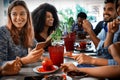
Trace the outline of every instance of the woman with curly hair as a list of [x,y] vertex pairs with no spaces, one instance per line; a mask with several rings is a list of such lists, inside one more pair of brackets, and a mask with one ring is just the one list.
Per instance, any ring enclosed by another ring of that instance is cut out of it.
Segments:
[[35,9],[32,13],[32,17],[35,34],[35,37],[38,42],[42,42],[46,41],[46,40],[51,33],[58,27],[59,23],[59,21],[56,8],[52,5],[47,3],[44,3],[42,4]]

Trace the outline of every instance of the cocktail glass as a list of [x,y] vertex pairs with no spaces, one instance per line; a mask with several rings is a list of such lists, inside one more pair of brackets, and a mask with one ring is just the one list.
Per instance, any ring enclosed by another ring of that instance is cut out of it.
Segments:
[[55,46],[49,46],[48,51],[49,51],[50,59],[52,60],[53,64],[59,67],[60,67],[60,66],[64,61],[63,57],[64,59],[64,46],[62,45],[57,45]]
[[66,48],[66,51],[73,51],[74,49],[74,45],[76,37],[75,33],[71,33],[65,37],[64,40],[64,44]]

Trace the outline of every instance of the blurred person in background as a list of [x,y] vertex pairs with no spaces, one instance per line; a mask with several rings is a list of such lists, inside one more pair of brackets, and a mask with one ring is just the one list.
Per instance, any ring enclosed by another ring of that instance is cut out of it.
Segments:
[[[87,14],[85,12],[82,12],[78,13],[77,17],[77,21],[74,23],[73,24],[71,28],[71,31],[76,33],[78,37],[78,39],[86,39],[87,33],[84,29],[82,25],[83,21],[83,20],[87,19]],[[93,29],[92,23],[91,26]]]
[[74,32],[84,31],[83,26],[82,28],[82,24],[83,20],[87,18],[87,14],[84,12],[80,12],[80,14],[79,12],[77,16],[77,20],[72,26],[71,31],[73,32],[76,31]]

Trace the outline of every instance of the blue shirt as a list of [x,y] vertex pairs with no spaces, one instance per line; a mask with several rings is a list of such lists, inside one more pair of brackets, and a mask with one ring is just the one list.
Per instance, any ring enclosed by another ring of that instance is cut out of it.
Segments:
[[[76,22],[72,25],[71,29],[72,33],[74,31],[79,32],[80,31],[84,31],[84,27],[83,29],[82,24],[80,25],[79,26],[77,22]],[[91,24],[92,29],[93,29],[93,25]]]
[[[101,40],[100,41],[97,47],[97,52],[98,50],[97,54],[100,55],[104,56],[103,57],[108,59],[108,64],[111,65],[116,65],[117,63],[117,62],[113,60],[111,55],[110,55],[108,51],[108,47],[104,48],[103,47],[104,41],[106,37],[107,33],[104,29],[103,27],[100,33],[99,33],[97,37]],[[117,42],[119,39],[118,39],[120,35],[120,27],[119,25],[119,30],[114,34],[113,43]],[[110,60],[109,61],[109,59],[110,59]]]
[[79,31],[84,31],[84,28],[83,30],[82,25],[80,26],[79,27],[78,23],[74,23],[72,26],[71,31],[73,32],[74,31],[78,32]]
[[[19,45],[17,45],[14,43],[10,34],[10,32],[7,28],[6,26],[2,26],[1,28],[0,26],[0,65],[1,65],[6,61],[14,60],[16,57],[16,56],[23,57],[27,55],[28,53],[28,48],[24,48],[21,44]],[[37,42],[35,40],[34,42],[34,46],[31,48],[34,48]]]

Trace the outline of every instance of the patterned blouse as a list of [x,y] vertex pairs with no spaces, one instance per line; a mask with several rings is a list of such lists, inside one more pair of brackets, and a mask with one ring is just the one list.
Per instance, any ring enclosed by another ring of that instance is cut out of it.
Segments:
[[[6,26],[2,26],[1,28],[0,26],[0,65],[1,65],[5,62],[3,61],[8,61],[13,60],[17,57],[15,56],[23,57],[27,55],[28,53],[28,48],[25,48],[21,45],[16,45],[13,41],[9,31]],[[37,42],[37,41],[34,40],[34,46],[31,48],[34,48]]]

